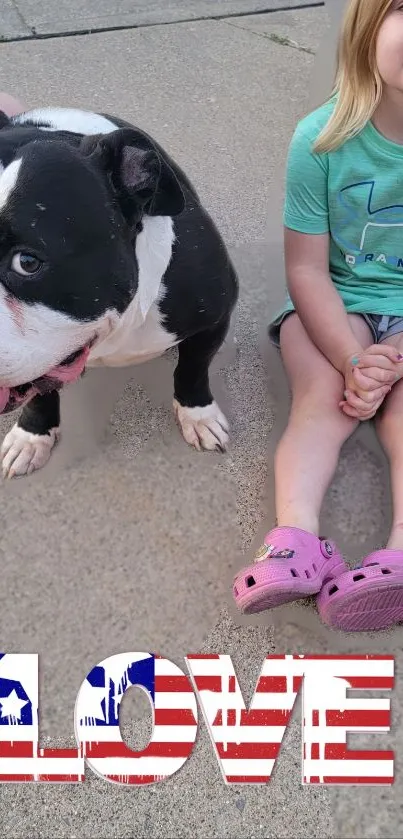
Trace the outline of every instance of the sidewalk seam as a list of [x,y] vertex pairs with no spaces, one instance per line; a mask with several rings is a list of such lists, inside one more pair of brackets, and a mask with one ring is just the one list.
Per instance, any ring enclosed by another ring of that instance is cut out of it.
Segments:
[[25,41],[46,40],[70,37],[77,37],[114,32],[147,29],[164,26],[171,26],[188,23],[188,24],[212,21],[225,22],[233,18],[247,17],[265,15],[280,12],[302,11],[308,9],[325,7],[325,0],[314,0],[307,4],[301,3],[290,8],[280,1],[277,7],[263,10],[231,13],[224,15],[205,16],[186,18],[171,21],[121,25],[100,27],[87,27],[87,28],[46,33],[38,33],[35,26],[29,26],[24,19],[16,4],[16,0],[12,0],[21,21],[31,34],[20,35],[9,38],[5,37],[0,39],[4,43],[13,43]]

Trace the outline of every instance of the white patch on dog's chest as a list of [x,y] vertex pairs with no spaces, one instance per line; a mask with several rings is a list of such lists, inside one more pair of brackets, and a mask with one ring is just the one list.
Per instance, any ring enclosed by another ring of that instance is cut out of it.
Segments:
[[87,363],[87,367],[121,367],[139,364],[160,356],[167,350],[176,345],[177,341],[176,337],[167,332],[161,325],[161,316],[156,303],[151,307],[145,320],[140,326],[136,326],[136,298],[121,320],[118,327],[114,329],[110,336],[96,344],[90,353]]
[[94,345],[87,362],[88,367],[108,366],[113,367],[128,366],[141,363],[159,356],[178,343],[177,336],[167,331],[162,324],[158,303],[164,296],[163,278],[171,260],[174,237],[173,223],[171,217],[144,217],[143,222],[143,229],[136,239],[136,255],[138,267],[138,287],[135,297],[127,310],[107,335]]

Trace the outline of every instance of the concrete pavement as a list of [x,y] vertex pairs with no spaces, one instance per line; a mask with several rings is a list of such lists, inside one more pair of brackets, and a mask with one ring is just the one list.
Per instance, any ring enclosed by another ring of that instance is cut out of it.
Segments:
[[175,23],[186,21],[221,18],[270,12],[284,8],[288,9],[323,5],[323,0],[220,0],[216,2],[209,0],[142,0],[71,0],[62,0],[56,4],[53,0],[44,0],[40,3],[35,0],[2,0],[2,9],[0,23],[0,36],[7,40],[23,38],[44,37],[60,34],[108,30],[110,29]]
[[[0,502],[3,508],[1,646],[8,651],[40,652],[41,734],[55,745],[72,743],[74,702],[80,683],[94,663],[117,652],[133,649],[157,651],[182,665],[185,653],[203,651],[231,653],[247,703],[266,652],[396,652],[398,659],[393,709],[394,735],[382,737],[381,748],[403,742],[398,727],[401,717],[401,631],[352,640],[324,630],[311,605],[281,609],[254,621],[239,620],[228,597],[230,579],[266,527],[272,525],[272,453],[286,417],[287,393],[277,356],[266,346],[266,322],[284,292],[280,241],[285,155],[294,125],[320,90],[311,83],[315,55],[326,32],[333,33],[328,10],[311,9],[146,27],[132,30],[1,44],[0,87],[33,105],[64,104],[115,112],[149,130],[175,156],[193,178],[226,239],[241,277],[241,300],[234,328],[237,344],[229,342],[217,362],[213,385],[232,422],[232,448],[226,458],[199,455],[185,447],[174,425],[170,407],[174,354],[129,374],[94,371],[88,376],[95,403],[81,382],[64,394],[65,437],[49,468],[27,480],[0,486]],[[133,791],[110,786],[90,775],[82,788],[38,786],[0,788],[0,834],[5,837],[158,837],[386,837],[403,834],[399,753],[394,789],[301,788],[300,781],[300,726],[297,709],[272,782],[265,789],[224,786],[203,722],[194,754],[179,774],[164,784]],[[346,448],[324,510],[324,521],[351,561],[384,538],[390,514],[386,467],[371,434],[360,433]],[[146,743],[149,721],[144,699],[136,693],[123,702],[124,730],[130,744]],[[9,7],[23,11],[29,26],[44,26],[46,3],[28,17],[29,1]],[[114,412],[108,434],[101,447],[88,448],[94,423],[99,441],[109,409]],[[331,79],[330,67],[318,80],[326,89]],[[109,394],[99,415],[100,393]],[[9,418],[0,421],[2,432],[11,424]],[[323,53],[329,61],[329,42]]]

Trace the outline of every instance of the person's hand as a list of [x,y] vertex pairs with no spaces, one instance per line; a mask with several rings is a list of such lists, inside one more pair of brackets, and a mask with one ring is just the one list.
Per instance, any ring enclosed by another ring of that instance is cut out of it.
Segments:
[[350,355],[344,364],[345,391],[345,399],[338,404],[346,414],[362,421],[370,419],[374,416],[388,393],[403,373],[402,357],[396,348],[383,344],[381,345],[373,345],[352,357]]

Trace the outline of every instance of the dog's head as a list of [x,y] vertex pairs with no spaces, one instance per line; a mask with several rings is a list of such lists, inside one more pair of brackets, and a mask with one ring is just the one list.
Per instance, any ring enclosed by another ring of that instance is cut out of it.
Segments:
[[44,132],[34,127],[13,126],[0,111],[0,413],[11,410],[31,398],[34,392],[45,392],[77,378],[83,371],[90,346],[125,310],[135,295],[138,283],[138,269],[135,257],[135,243],[143,216],[175,216],[184,209],[184,197],[180,185],[168,161],[147,136],[135,129],[118,129],[107,135],[85,137],[59,132]]

